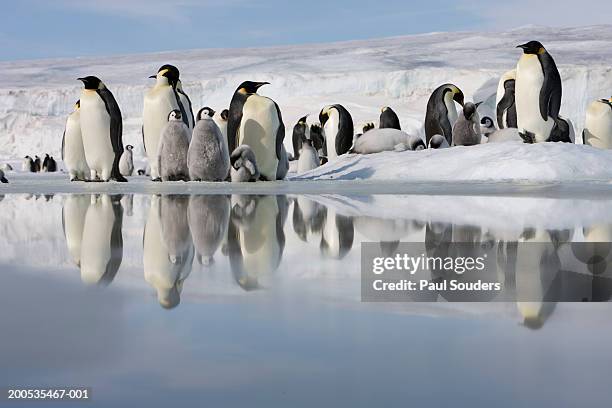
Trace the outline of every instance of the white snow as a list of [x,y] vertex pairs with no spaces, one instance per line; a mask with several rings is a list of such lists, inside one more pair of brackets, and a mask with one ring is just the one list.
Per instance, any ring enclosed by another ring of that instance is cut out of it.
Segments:
[[[28,155],[49,153],[59,158],[65,120],[80,92],[79,75],[97,75],[108,85],[118,99],[124,118],[124,144],[134,144],[135,166],[143,156],[140,128],[144,93],[153,82],[146,78],[165,62],[179,66],[184,87],[193,101],[194,109],[207,105],[219,110],[227,107],[236,86],[244,80],[265,80],[272,83],[259,91],[279,102],[287,129],[285,145],[291,151],[291,130],[297,119],[307,113],[316,114],[325,104],[342,103],[351,113],[355,123],[378,121],[380,106],[390,106],[398,113],[404,130],[411,134],[421,134],[427,99],[434,88],[445,82],[453,82],[464,91],[467,100],[484,100],[480,115],[492,112],[499,76],[515,66],[521,52],[515,46],[530,39],[537,39],[543,42],[558,64],[564,84],[562,114],[573,121],[579,135],[583,126],[586,107],[591,100],[612,95],[612,25],[578,28],[553,28],[531,27],[500,33],[437,33],[363,41],[265,48],[200,50],[121,56],[4,62],[0,66],[0,160],[16,159]],[[341,173],[343,178],[363,178],[370,169],[377,179],[454,179],[475,180],[581,178],[608,179],[610,173],[604,164],[611,159],[608,153],[583,150],[575,146],[506,146],[494,148],[485,146],[468,151],[384,153],[368,157],[346,157],[313,173],[323,178],[332,178],[326,173],[350,163],[350,169]]]

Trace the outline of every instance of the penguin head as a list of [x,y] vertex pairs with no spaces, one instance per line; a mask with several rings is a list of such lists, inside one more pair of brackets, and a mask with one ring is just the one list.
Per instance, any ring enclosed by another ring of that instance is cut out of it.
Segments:
[[229,116],[229,111],[228,109],[224,109],[221,113],[220,115],[223,120],[227,121]]
[[104,86],[103,82],[98,78],[94,76],[85,76],[87,77],[77,78],[77,80],[82,81],[86,90],[93,90],[102,89]]
[[325,106],[321,111],[319,115],[319,121],[322,127],[326,126],[325,125],[325,124],[329,118],[331,111],[331,110],[335,108],[332,106]]
[[457,87],[453,85],[451,87],[451,91],[453,94],[453,100],[458,103],[462,106],[464,106],[464,95],[462,91]]
[[168,121],[181,121],[182,119],[182,115],[180,110],[174,110],[170,112],[168,116]]
[[381,113],[383,113],[389,109],[391,109],[387,106],[385,106],[381,108]]
[[76,110],[79,110],[80,108],[80,100],[81,99],[77,100],[74,106],[75,111]]
[[298,120],[298,124],[304,124],[304,126],[307,122],[307,119],[308,115],[306,115],[302,117]]
[[238,87],[236,92],[244,94],[252,94],[257,93],[257,90],[261,87],[265,85],[270,84],[269,82],[261,82],[245,81]]
[[178,83],[180,74],[178,68],[174,66],[169,64],[164,64],[166,65],[161,66],[158,71],[156,75],[149,76],[152,78],[157,78],[158,80],[162,78],[166,78],[169,83],[174,86]]
[[516,48],[520,48],[523,49],[524,54],[535,55],[539,55],[543,54],[547,51],[546,50],[542,44],[538,41],[529,41],[529,42],[517,46]]
[[494,124],[492,119],[490,117],[486,116],[481,119],[481,125],[482,125],[487,128],[494,128]]
[[204,107],[199,110],[197,116],[196,115],[196,120],[198,121],[206,117],[212,118],[214,116],[215,112],[212,108],[208,107]]
[[609,99],[601,99],[600,102],[605,104],[609,106],[612,110],[612,97]]
[[464,117],[468,120],[471,120],[474,115],[476,112],[478,107],[482,102],[477,103],[475,104],[471,102],[466,102],[463,109],[463,113]]

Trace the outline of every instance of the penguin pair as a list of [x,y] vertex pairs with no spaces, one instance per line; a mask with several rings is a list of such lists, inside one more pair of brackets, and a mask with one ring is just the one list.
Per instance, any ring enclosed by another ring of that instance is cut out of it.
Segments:
[[54,158],[48,154],[45,154],[45,157],[43,161],[42,168],[42,172],[56,172],[57,170],[57,164]]
[[230,104],[227,130],[228,150],[234,155],[237,146],[248,145],[256,159],[260,179],[269,181],[283,179],[288,171],[288,158],[283,143],[285,135],[285,129],[280,109],[277,103],[271,99],[257,94],[257,90],[269,82],[262,82],[244,81],[235,91]]
[[158,159],[159,144],[162,137],[162,133],[168,122],[169,115],[174,111],[179,111],[181,120],[190,132],[193,128],[195,120],[189,98],[183,89],[178,68],[167,63],[159,68],[157,74],[148,78],[156,78],[156,83],[146,94],[144,98],[143,119],[143,125],[142,129],[143,143],[151,168],[151,178],[155,181],[162,181],[158,167],[159,157]]

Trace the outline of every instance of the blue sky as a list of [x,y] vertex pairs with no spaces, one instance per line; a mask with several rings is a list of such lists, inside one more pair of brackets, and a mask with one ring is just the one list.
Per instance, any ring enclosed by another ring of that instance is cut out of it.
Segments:
[[297,3],[290,0],[98,0],[30,0],[10,1],[4,0],[0,17],[0,60],[122,54],[184,49],[262,46],[372,38],[437,31],[480,30],[500,30],[530,24],[557,26],[570,26],[609,23],[612,12],[612,0],[594,0],[581,3],[574,0],[558,0],[553,7],[550,1],[534,0],[507,0],[500,4],[496,1],[474,0],[339,0],[333,1],[319,0]]

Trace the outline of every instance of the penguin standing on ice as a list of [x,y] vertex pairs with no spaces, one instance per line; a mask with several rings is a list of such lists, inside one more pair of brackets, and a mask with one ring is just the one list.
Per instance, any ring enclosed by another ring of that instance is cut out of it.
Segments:
[[81,128],[85,155],[90,172],[90,181],[107,181],[111,179],[121,182],[127,181],[119,172],[118,163],[123,152],[122,131],[122,115],[114,96],[101,80],[93,75],[77,79],[85,84],[81,94],[80,103]]
[[588,108],[586,114],[585,127],[583,131],[583,143],[595,147],[605,149],[612,149],[612,98],[608,99],[602,99],[591,103]]
[[381,110],[379,121],[379,128],[391,128],[401,130],[401,127],[399,119],[396,113],[389,107],[385,105]]
[[158,168],[158,147],[161,137],[162,129],[166,126],[168,116],[172,111],[177,110],[181,113],[181,118],[190,131],[189,106],[186,107],[184,102],[190,106],[189,100],[179,84],[179,70],[173,65],[166,64],[159,68],[158,73],[149,78],[156,78],[156,83],[146,94],[144,98],[143,119],[143,125],[142,130],[144,147],[151,167],[151,179],[155,181],[161,181]]
[[230,168],[230,158],[225,141],[220,130],[210,115],[206,114],[205,107],[198,112],[196,124],[194,128],[191,141],[189,146],[187,158],[187,164],[191,181],[225,181],[228,176]]
[[61,157],[68,171],[70,177],[70,181],[82,180],[86,180],[89,175],[90,171],[86,161],[81,130],[80,119],[80,99],[75,104],[74,111],[68,117],[62,139]]
[[35,168],[34,161],[29,155],[26,155],[22,161],[22,171],[27,172],[35,172]]
[[298,166],[297,173],[301,174],[316,168],[320,165],[320,161],[319,156],[317,150],[313,147],[310,139],[304,137],[298,161]]
[[181,111],[175,110],[168,115],[168,121],[166,125],[162,130],[158,148],[158,168],[162,181],[189,181],[189,174],[187,160],[190,136],[188,128],[183,121]]
[[261,178],[270,181],[277,179],[279,162],[282,158],[283,141],[285,136],[285,130],[280,109],[276,103],[271,99],[257,94],[257,90],[269,82],[256,82],[246,81],[241,84],[235,92],[230,104],[228,124],[228,143],[229,151],[233,152],[236,147],[244,144],[250,146],[256,158]]
[[49,154],[45,154],[45,156],[43,160],[42,167],[42,172],[48,172],[48,168],[49,158],[50,160]]
[[499,129],[510,128],[517,128],[517,116],[515,98],[516,68],[503,74],[499,81],[496,99],[496,116]]
[[41,161],[39,157],[40,156],[35,155],[33,170],[33,172],[40,172],[41,170]]
[[119,169],[122,175],[127,177],[132,175],[134,170],[133,161],[133,145],[127,145],[124,152],[121,157],[119,164]]
[[464,94],[458,87],[452,84],[444,84],[437,88],[431,95],[428,101],[425,120],[425,124],[426,144],[429,145],[430,139],[435,135],[441,135],[445,137],[449,145],[452,144],[452,128],[458,117],[455,102],[459,103],[462,107],[464,104]]
[[323,108],[319,115],[319,120],[322,127],[325,140],[325,145],[324,152],[328,160],[332,160],[343,154],[347,153],[350,149],[353,143],[354,130],[354,126],[352,118],[348,110],[341,105],[335,104]]
[[570,128],[569,123],[559,117],[562,94],[562,84],[560,75],[554,60],[541,43],[537,41],[531,41],[516,47],[522,49],[523,53],[518,62],[516,72],[515,97],[517,116],[517,125],[521,136],[526,143],[547,142],[571,142],[570,135]]
[[47,167],[47,171],[50,172],[56,172],[57,170],[57,163],[54,158],[53,156],[50,156],[48,160]]
[[465,103],[463,111],[453,126],[453,146],[470,146],[480,144],[481,140],[480,124],[480,119],[477,110],[478,106],[482,103],[473,103],[469,102]]

